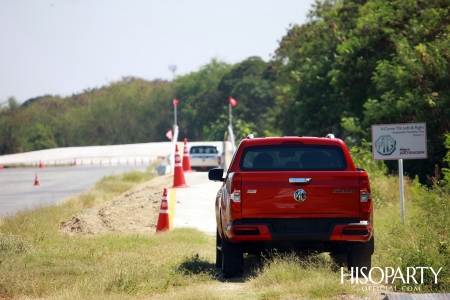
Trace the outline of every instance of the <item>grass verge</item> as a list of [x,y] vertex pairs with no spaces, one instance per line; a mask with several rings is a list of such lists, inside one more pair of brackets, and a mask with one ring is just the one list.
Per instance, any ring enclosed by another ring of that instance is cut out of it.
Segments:
[[[443,181],[439,182],[434,178],[430,178],[429,185],[421,185],[417,179],[405,179],[405,223],[401,224],[400,211],[399,181],[398,176],[385,176],[386,169],[381,161],[372,161],[370,152],[359,149],[354,155],[355,162],[365,168],[369,173],[374,205],[374,224],[376,240],[375,252],[372,258],[372,265],[384,269],[389,268],[400,269],[402,274],[407,274],[409,268],[431,267],[436,271],[442,268],[436,281],[429,269],[424,271],[424,276],[415,276],[417,283],[410,278],[409,283],[407,278],[392,278],[382,283],[389,284],[389,290],[394,291],[419,292],[423,293],[436,292],[450,292],[450,211],[449,207],[450,201],[450,186]],[[421,269],[416,269],[419,273]]]
[[5,218],[0,222],[0,298],[93,299],[134,299],[139,298],[174,299],[275,299],[286,296],[298,296],[328,300],[330,296],[352,293],[350,285],[339,283],[339,274],[333,269],[334,263],[324,256],[313,255],[300,258],[294,255],[276,254],[267,257],[262,261],[254,257],[245,257],[246,271],[243,277],[228,281],[222,278],[220,270],[215,268],[215,238],[193,229],[180,229],[153,235],[123,234],[111,233],[99,235],[67,235],[58,230],[60,223],[85,209],[109,200],[142,182],[150,180],[154,176],[150,173],[133,172],[117,176],[105,177],[87,192],[71,197],[59,205],[50,205],[31,210],[22,211],[13,216]]
[[[374,297],[363,286],[351,284],[347,279],[342,284],[340,271],[327,254],[313,254],[300,257],[291,253],[274,253],[261,259],[254,257],[245,257],[245,272],[242,278],[227,280],[222,278],[219,270],[215,268],[215,238],[193,229],[179,229],[154,235],[121,234],[83,235],[67,235],[58,231],[59,223],[84,209],[109,200],[139,183],[152,179],[150,173],[129,173],[120,176],[106,177],[89,191],[72,198],[60,205],[45,206],[34,210],[21,212],[14,216],[3,219],[0,226],[0,298],[93,299],[269,299],[296,298],[321,299],[347,299],[351,295],[357,298]],[[439,277],[440,283],[420,284],[421,292],[450,291],[446,282],[449,277],[448,240],[448,216],[448,193],[420,186],[416,181],[408,182],[406,190],[407,224],[400,224],[398,201],[398,178],[376,174],[383,171],[373,167],[370,171],[375,207],[376,248],[372,265],[382,267],[435,266],[444,268]],[[401,287],[398,281],[393,284]]]

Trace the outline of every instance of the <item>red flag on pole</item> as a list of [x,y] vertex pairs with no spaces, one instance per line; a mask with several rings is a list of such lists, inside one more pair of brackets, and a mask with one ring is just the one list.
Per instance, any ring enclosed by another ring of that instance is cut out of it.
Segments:
[[173,101],[173,105],[176,106],[178,105],[179,100],[177,100],[176,97]]
[[173,134],[173,132],[171,128],[166,134],[166,137],[170,140],[172,140]]
[[234,107],[235,106],[236,106],[238,102],[230,96],[229,97],[229,104]]

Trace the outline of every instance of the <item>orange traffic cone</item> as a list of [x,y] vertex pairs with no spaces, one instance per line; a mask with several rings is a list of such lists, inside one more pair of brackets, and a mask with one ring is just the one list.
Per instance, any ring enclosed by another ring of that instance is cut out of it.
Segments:
[[40,161],[39,168],[45,168],[45,165],[41,162],[43,161]]
[[157,223],[156,232],[164,231],[166,230],[170,230],[169,221],[169,214],[167,196],[167,189],[165,188],[162,196],[160,210]]
[[73,165],[76,166],[77,164],[76,159],[74,159],[74,161]]
[[34,186],[40,185],[40,181],[39,181],[37,173],[36,172],[35,179],[34,185],[36,185]]
[[174,174],[174,183],[173,187],[175,188],[179,188],[188,187],[185,180],[184,173],[179,152],[178,147],[178,145],[176,145],[175,151],[175,155]]
[[182,164],[183,166],[183,171],[186,172],[193,172],[192,168],[191,170],[190,159],[187,144],[187,140],[185,137],[184,142],[184,151]]

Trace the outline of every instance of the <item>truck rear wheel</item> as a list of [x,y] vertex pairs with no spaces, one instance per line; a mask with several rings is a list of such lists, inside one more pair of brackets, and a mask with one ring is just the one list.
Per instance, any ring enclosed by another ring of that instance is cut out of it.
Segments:
[[243,251],[241,246],[237,244],[228,243],[224,237],[222,240],[222,259],[221,263],[222,267],[222,272],[225,278],[231,278],[237,276],[242,276],[243,272]]
[[352,245],[348,254],[348,266],[350,271],[353,266],[353,274],[357,276],[363,276],[363,274],[367,276],[371,268],[371,257],[374,252],[374,235],[368,242],[362,243],[356,243]]
[[364,255],[352,253],[350,255],[349,261],[350,263],[349,268],[353,267],[353,271],[352,273],[356,276],[361,277],[364,275],[363,274],[367,276],[371,268],[371,255]]

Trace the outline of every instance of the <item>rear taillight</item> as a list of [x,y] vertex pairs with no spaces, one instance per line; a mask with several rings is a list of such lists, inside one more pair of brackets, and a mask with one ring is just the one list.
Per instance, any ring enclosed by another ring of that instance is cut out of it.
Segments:
[[361,219],[366,220],[370,219],[370,215],[372,208],[372,200],[370,187],[369,180],[367,175],[363,175],[360,182],[360,217]]
[[360,192],[360,210],[363,212],[369,212],[370,210],[370,203],[371,197],[370,193],[366,190],[361,189]]
[[218,164],[220,167],[221,163],[221,158],[222,157],[218,156]]
[[233,173],[230,179],[231,182],[230,187],[230,221],[240,220],[242,218],[241,213],[241,191],[242,191],[241,187],[242,183],[240,174]]

